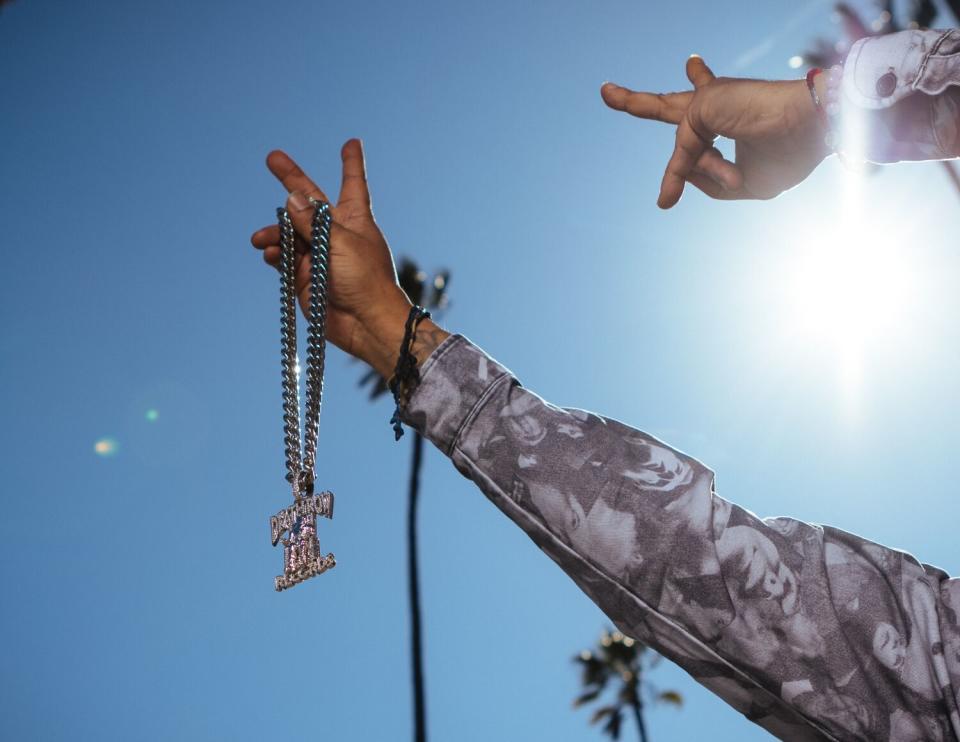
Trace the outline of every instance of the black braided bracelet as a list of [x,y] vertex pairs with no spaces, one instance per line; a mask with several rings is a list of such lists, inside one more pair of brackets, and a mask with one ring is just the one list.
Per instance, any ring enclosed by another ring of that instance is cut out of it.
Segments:
[[394,374],[389,383],[390,390],[393,394],[396,405],[394,413],[390,421],[393,427],[396,442],[400,439],[404,433],[401,423],[401,406],[406,404],[406,399],[419,381],[419,371],[417,367],[417,360],[411,351],[415,336],[416,328],[420,321],[431,316],[430,312],[415,304],[411,309],[406,322],[404,335]]

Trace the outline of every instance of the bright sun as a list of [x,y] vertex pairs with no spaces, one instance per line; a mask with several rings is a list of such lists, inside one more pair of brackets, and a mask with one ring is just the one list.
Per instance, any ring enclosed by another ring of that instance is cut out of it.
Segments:
[[916,322],[916,311],[921,300],[915,254],[911,260],[912,245],[874,213],[868,219],[858,207],[857,188],[848,182],[847,201],[842,218],[812,238],[808,236],[796,245],[787,269],[787,298],[796,340],[813,349],[818,356],[834,363],[842,399],[850,414],[859,408],[871,356],[900,346],[907,331]]
[[790,277],[790,298],[798,329],[821,340],[832,341],[842,348],[851,346],[860,348],[899,329],[915,298],[914,283],[910,263],[892,241],[872,239],[870,235],[861,234],[856,242],[841,240],[835,244],[802,250]]

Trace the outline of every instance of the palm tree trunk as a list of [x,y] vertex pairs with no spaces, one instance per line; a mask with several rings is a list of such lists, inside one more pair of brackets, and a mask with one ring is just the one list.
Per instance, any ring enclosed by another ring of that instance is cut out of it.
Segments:
[[640,742],[647,742],[648,739],[642,712],[642,705],[639,699],[637,697],[631,705],[633,709],[639,733]]
[[409,603],[411,623],[411,655],[415,727],[414,732],[414,742],[426,742],[426,731],[424,685],[422,658],[421,623],[417,552],[417,511],[420,469],[422,460],[423,439],[419,432],[414,432],[412,463],[409,487],[408,512],[408,561]]

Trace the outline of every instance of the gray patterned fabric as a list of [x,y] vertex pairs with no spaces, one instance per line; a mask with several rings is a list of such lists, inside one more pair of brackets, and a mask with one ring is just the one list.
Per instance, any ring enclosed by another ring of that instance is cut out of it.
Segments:
[[960,586],[943,572],[896,551],[839,530],[780,517],[762,519],[716,495],[713,474],[705,465],[622,423],[581,410],[557,408],[521,386],[513,375],[460,335],[448,338],[423,365],[421,382],[404,415],[581,587],[624,633],[651,645],[751,720],[784,740],[958,740],[960,733],[956,688],[960,687]]

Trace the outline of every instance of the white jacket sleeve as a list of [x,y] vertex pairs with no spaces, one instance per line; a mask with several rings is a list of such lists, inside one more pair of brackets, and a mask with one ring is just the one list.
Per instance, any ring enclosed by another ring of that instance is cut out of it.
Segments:
[[840,137],[842,151],[855,157],[881,163],[911,160],[936,160],[960,157],[960,30],[913,30],[861,39],[853,45],[843,66],[840,101],[842,116]]

